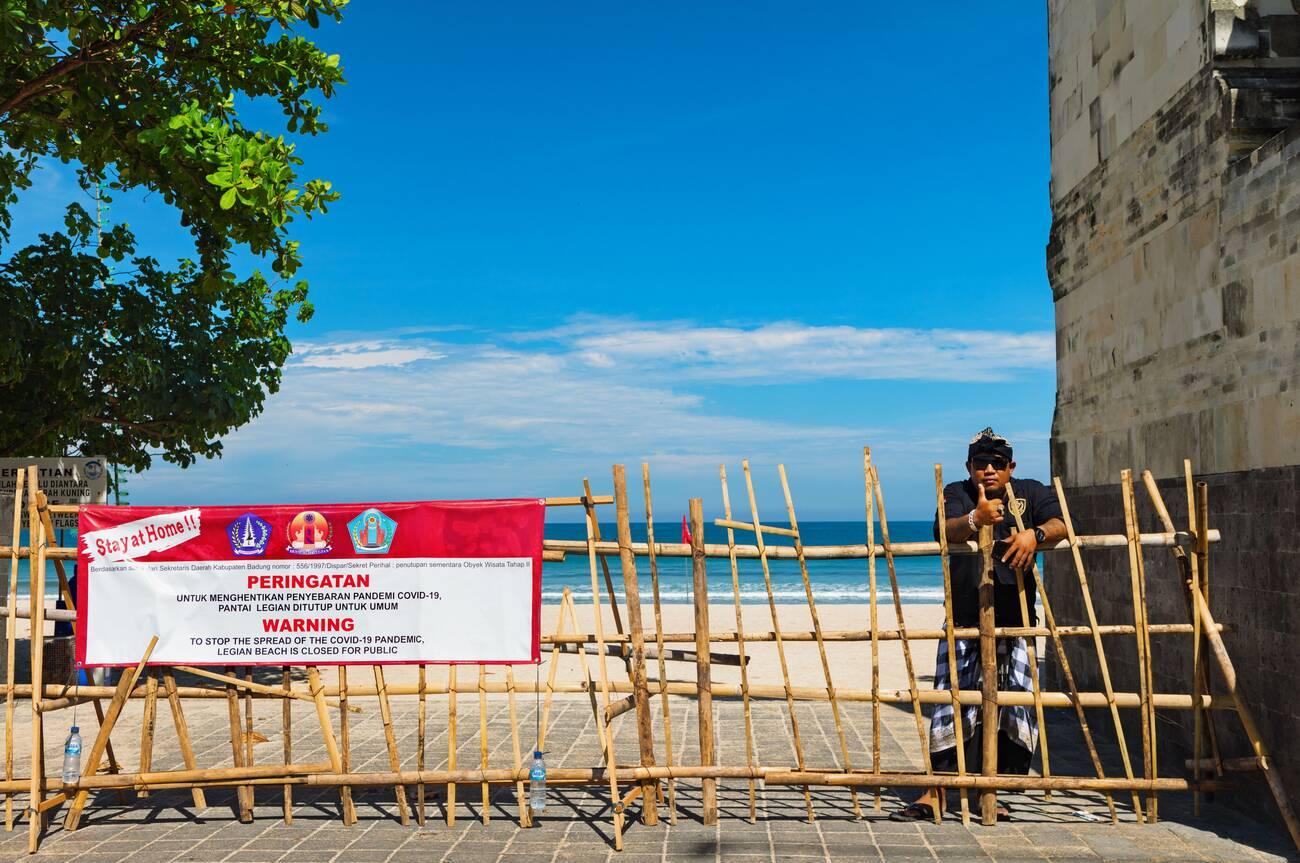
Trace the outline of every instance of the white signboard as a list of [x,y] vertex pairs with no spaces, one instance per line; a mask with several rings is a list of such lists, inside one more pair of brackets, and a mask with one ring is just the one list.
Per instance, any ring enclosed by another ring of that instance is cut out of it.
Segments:
[[[108,477],[108,463],[104,457],[79,457],[67,456],[48,458],[0,458],[0,544],[9,544],[13,525],[13,506],[17,475],[33,463],[38,469],[38,486],[51,504],[106,504]],[[53,513],[52,517],[54,529],[77,529],[77,515]],[[24,510],[27,491],[24,486]]]
[[529,662],[533,654],[533,559],[527,558],[367,558],[302,561],[90,562],[86,665],[121,665],[137,663],[151,634],[161,635],[150,662],[165,665],[219,665],[444,662],[474,656],[485,662]]

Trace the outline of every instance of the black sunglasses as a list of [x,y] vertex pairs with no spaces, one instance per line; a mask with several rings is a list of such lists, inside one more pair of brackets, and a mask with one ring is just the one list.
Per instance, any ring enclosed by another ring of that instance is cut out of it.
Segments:
[[1009,464],[1007,459],[1000,457],[988,457],[976,457],[972,459],[972,467],[977,470],[982,470],[989,466],[999,471],[1006,469]]

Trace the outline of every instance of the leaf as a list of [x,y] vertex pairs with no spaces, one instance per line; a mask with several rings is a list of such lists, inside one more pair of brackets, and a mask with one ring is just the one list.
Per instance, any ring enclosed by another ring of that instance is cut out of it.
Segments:
[[231,187],[222,194],[220,201],[220,206],[222,210],[228,210],[234,205],[237,195],[237,188]]

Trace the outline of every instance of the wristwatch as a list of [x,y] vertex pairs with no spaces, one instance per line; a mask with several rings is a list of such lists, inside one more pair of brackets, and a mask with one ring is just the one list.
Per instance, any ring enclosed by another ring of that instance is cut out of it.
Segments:
[[1034,532],[1036,539],[1037,543],[1041,545],[1046,539],[1046,535],[1044,530],[1040,527],[1035,527]]

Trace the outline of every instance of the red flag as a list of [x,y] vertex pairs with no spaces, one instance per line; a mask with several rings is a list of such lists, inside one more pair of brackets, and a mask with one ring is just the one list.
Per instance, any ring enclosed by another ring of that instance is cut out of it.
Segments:
[[687,516],[683,515],[681,527],[681,542],[684,544],[692,544],[692,539],[687,520]]

